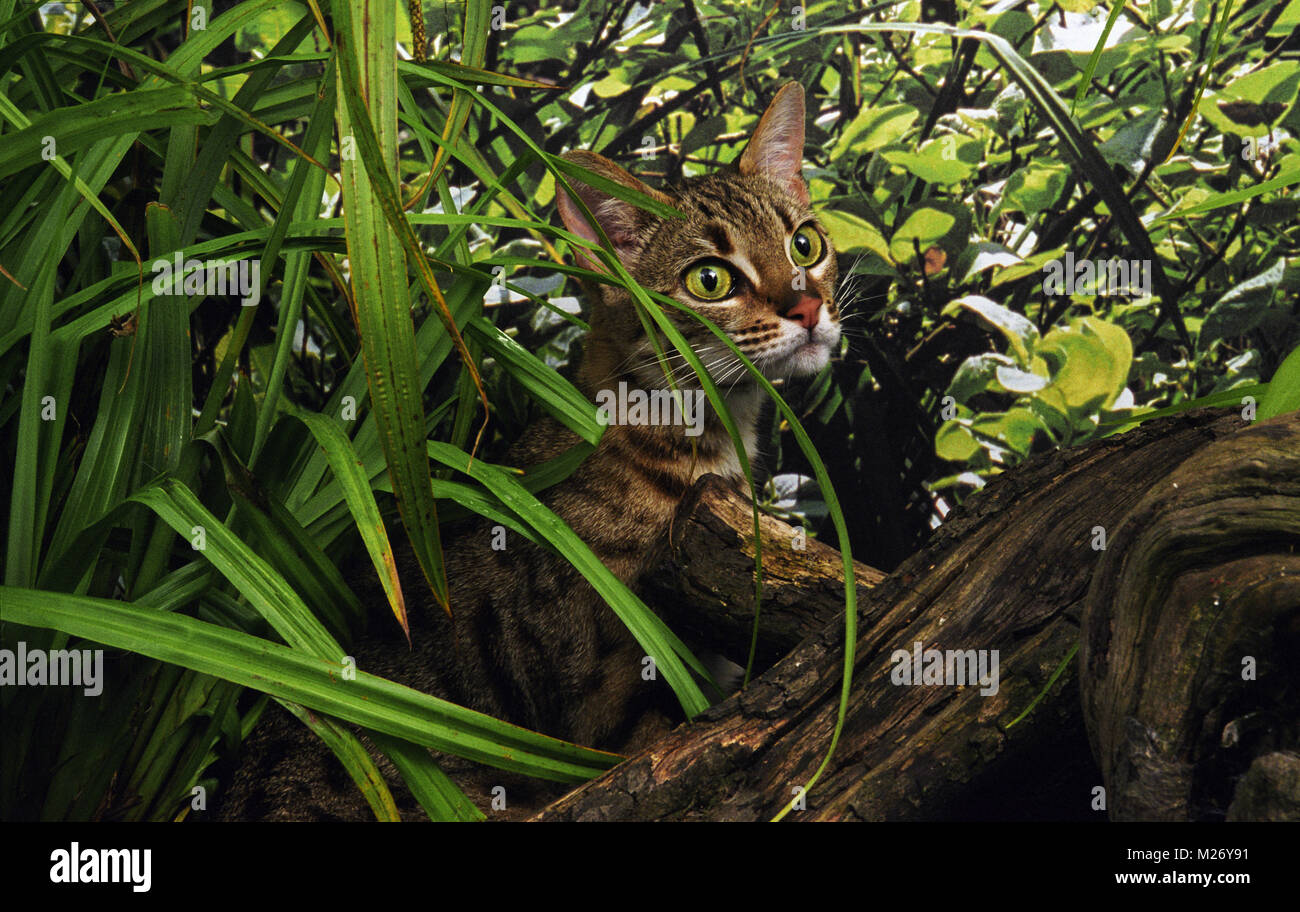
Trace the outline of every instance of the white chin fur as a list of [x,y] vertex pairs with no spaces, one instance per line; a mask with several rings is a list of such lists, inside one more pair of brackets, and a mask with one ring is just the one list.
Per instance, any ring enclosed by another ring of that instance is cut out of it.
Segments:
[[828,364],[831,354],[839,341],[841,333],[839,327],[830,321],[824,304],[811,334],[792,325],[786,327],[786,336],[782,339],[784,352],[773,354],[769,369],[764,372],[770,376],[805,376],[817,374]]
[[803,345],[786,359],[786,373],[792,376],[802,376],[813,375],[819,372],[829,363],[830,353],[828,348],[824,344],[817,343],[809,345]]

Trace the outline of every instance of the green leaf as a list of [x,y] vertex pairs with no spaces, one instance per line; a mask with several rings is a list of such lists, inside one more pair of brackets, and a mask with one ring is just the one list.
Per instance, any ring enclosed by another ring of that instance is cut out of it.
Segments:
[[485,817],[435,763],[426,750],[403,740],[372,732],[371,740],[391,760],[419,803],[433,821],[482,821]]
[[[1081,79],[1070,109],[1072,115],[1083,100],[1094,76],[1102,54],[1106,48],[1107,40],[1115,24],[1125,8],[1125,2],[1113,2],[1109,15],[1096,44],[1090,56]],[[1091,3],[1082,11],[1086,12],[1091,9]]]
[[1215,341],[1242,336],[1260,325],[1268,314],[1285,273],[1286,259],[1280,257],[1269,268],[1232,288],[1215,303],[1206,316],[1198,338],[1198,349],[1206,352]]
[[982,152],[981,143],[969,138],[948,134],[930,140],[923,145],[919,151],[893,150],[882,153],[884,159],[905,169],[925,182],[940,185],[951,185],[967,179],[975,172]]
[[1123,123],[1109,139],[1098,146],[1098,151],[1107,161],[1123,166],[1135,173],[1140,173],[1145,163],[1154,153],[1156,141],[1167,123],[1160,108],[1152,108]]
[[[1236,78],[1216,94],[1214,102],[1216,108],[1235,123],[1254,126],[1277,123],[1294,102],[1300,89],[1300,61],[1278,60],[1261,69],[1254,70]],[[1236,108],[1229,106],[1233,102],[1245,103],[1250,113],[1245,117],[1238,116],[1235,112]]]
[[541,406],[590,444],[597,444],[605,428],[598,419],[596,407],[569,382],[483,317],[477,317],[466,325],[466,333],[483,347],[486,353],[503,365],[514,379],[523,385]]
[[120,601],[53,593],[6,586],[0,588],[0,621],[60,631],[114,648],[123,649],[240,684],[394,737],[503,769],[559,781],[579,782],[601,773],[620,759],[615,755],[576,746],[526,730],[358,670],[355,680],[343,680],[343,664],[325,661],[307,653],[176,613],[160,613]]
[[1035,349],[1035,354],[1044,357],[1055,366],[1051,385],[1038,393],[1038,398],[1076,421],[1112,404],[1124,390],[1132,360],[1132,347],[1127,335],[1121,327],[1091,317],[1073,321],[1069,327],[1056,329],[1046,335]]
[[342,657],[342,650],[297,594],[277,571],[203,506],[188,488],[173,479],[163,479],[131,495],[129,499],[148,506],[213,564],[289,644],[318,656]]
[[939,458],[953,462],[966,463],[980,451],[981,446],[971,433],[969,427],[957,420],[952,420],[941,425],[935,436],[935,451]]
[[946,393],[960,403],[969,402],[974,396],[988,391],[994,387],[997,371],[1001,367],[1014,367],[1016,362],[1004,355],[994,352],[967,357],[959,366],[948,386]]
[[[342,89],[337,113],[340,135],[356,139],[356,155],[342,159],[344,213],[357,321],[363,347],[372,412],[375,416],[397,502],[413,550],[437,601],[447,609],[447,590],[428,462],[422,443],[426,435],[419,369],[407,282],[406,252],[410,253],[439,315],[454,338],[460,338],[396,195],[397,108],[394,3],[380,0],[363,0],[354,15],[351,4],[341,5],[337,45]],[[474,364],[462,340],[459,346],[464,364]],[[358,18],[367,25],[362,30],[355,27]]]
[[1003,413],[986,414],[972,418],[970,426],[974,433],[994,438],[1023,457],[1030,454],[1036,433],[1044,429],[1043,421],[1033,411],[1025,407],[1015,407]]
[[688,715],[694,716],[709,705],[681,661],[691,654],[656,616],[602,563],[585,543],[557,516],[507,473],[480,460],[470,461],[468,454],[446,444],[430,441],[427,446],[430,456],[446,465],[469,475],[484,485],[518,516],[537,531],[543,540],[551,542],[593,586],[655,662],[678,697]]
[[879,107],[864,106],[841,135],[831,152],[831,158],[837,158],[850,154],[865,154],[897,141],[909,130],[919,114],[916,108],[907,104],[896,104]]
[[890,243],[890,255],[895,262],[915,264],[917,247],[922,255],[931,247],[940,246],[951,256],[956,257],[966,246],[969,240],[971,219],[969,208],[962,204],[944,200],[930,200],[925,204],[912,209],[903,224],[895,231]]
[[846,211],[828,211],[818,212],[818,219],[828,231],[837,251],[846,252],[861,250],[869,251],[885,265],[892,262],[888,243],[879,228],[862,218]]
[[410,78],[413,84],[427,81],[420,78],[426,70],[431,70],[465,85],[496,85],[535,90],[558,90],[559,86],[454,62],[429,60],[423,63],[417,63],[410,61],[398,61],[398,71]]
[[679,210],[648,195],[589,170],[569,160],[555,156],[547,156],[546,160],[553,168],[590,186],[634,205],[662,218],[680,218],[684,216]]
[[1185,208],[1178,208],[1157,217],[1154,223],[1158,223],[1191,215],[1197,215],[1223,208],[1234,207],[1252,198],[1300,183],[1300,168],[1294,168],[1284,172],[1275,178],[1245,189],[1216,195],[1212,198]]
[[278,702],[296,717],[323,741],[341,762],[361,792],[379,821],[400,821],[400,815],[390,790],[374,762],[355,735],[350,731],[329,717],[316,714],[293,702],[279,700]]
[[1070,172],[1068,167],[1056,162],[1044,162],[1017,169],[1007,180],[1003,196],[997,208],[998,212],[1018,211],[1031,216],[1054,206],[1063,191]]
[[996,380],[1002,391],[1012,393],[1032,393],[1042,389],[1048,385],[1048,379],[1035,373],[1020,370],[1014,367],[1004,366],[998,366],[995,371]]
[[1128,431],[1146,421],[1183,413],[1200,408],[1241,407],[1243,400],[1249,397],[1261,401],[1267,397],[1270,384],[1252,384],[1221,391],[1181,402],[1174,405],[1134,415],[1104,416],[1099,426],[1106,430],[1106,436],[1110,436]]
[[1024,263],[1024,259],[1003,245],[988,241],[977,241],[967,247],[961,254],[954,267],[954,274],[960,276],[963,283],[982,272],[991,268],[1005,269]]
[[327,459],[389,600],[392,610],[409,638],[409,629],[404,598],[391,546],[368,479],[350,441],[336,421],[291,405],[288,413],[304,424],[311,432]]
[[[461,63],[480,70],[484,62],[492,12],[490,0],[466,0],[462,32],[461,53]],[[453,100],[445,122],[442,138],[444,144],[440,146],[430,169],[428,180],[432,182],[441,177],[443,169],[450,160],[447,149],[456,145],[466,126],[473,104],[471,91],[457,87],[453,92]],[[374,26],[366,16],[367,32]],[[373,56],[366,61],[372,65]],[[385,8],[384,16],[390,12]]]
[[991,328],[1001,333],[1009,341],[1016,363],[1023,367],[1028,367],[1039,338],[1038,330],[1031,321],[988,298],[978,295],[966,295],[950,302],[944,309],[943,314],[948,315],[962,309],[972,313]]
[[1260,421],[1300,409],[1300,345],[1287,356],[1269,383],[1267,393],[1260,399],[1257,416]]

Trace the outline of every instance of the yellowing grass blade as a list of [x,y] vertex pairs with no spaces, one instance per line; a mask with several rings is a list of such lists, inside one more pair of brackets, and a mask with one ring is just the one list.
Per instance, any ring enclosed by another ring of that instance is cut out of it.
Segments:
[[[461,63],[480,71],[484,62],[491,14],[491,0],[467,0],[463,27]],[[436,180],[449,160],[446,146],[455,146],[467,122],[473,103],[470,93],[460,89],[454,89],[452,104],[442,137],[445,145],[439,146],[428,179],[429,183]]]

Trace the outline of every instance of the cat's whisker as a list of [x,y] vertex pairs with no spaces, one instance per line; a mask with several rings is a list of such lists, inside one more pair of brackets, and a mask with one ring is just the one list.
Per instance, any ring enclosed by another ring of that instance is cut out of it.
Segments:
[[721,355],[710,359],[705,365],[711,373],[717,367],[723,364],[738,361],[731,351],[727,350]]
[[[646,369],[661,366],[661,363],[669,364],[671,375],[675,378],[678,372],[684,368],[689,371],[691,367],[686,354],[675,350],[665,352],[663,362],[659,359],[657,355],[649,358],[633,367],[627,369],[626,373],[637,374]],[[693,349],[695,355],[699,357],[717,349],[718,345],[706,346],[699,349]],[[628,358],[623,361],[624,365],[639,353],[635,352]],[[682,362],[674,365],[673,362]]]
[[[683,358],[682,362],[672,367],[669,373],[669,377],[673,383],[678,383],[695,375],[694,365]],[[705,363],[701,357],[701,362],[705,369],[712,372],[712,367],[710,363]]]
[[844,296],[838,300],[842,302],[840,307],[841,317],[863,312],[862,308],[867,304],[877,301],[885,301],[888,296],[887,292],[868,295],[862,295]]
[[725,366],[724,370],[714,377],[715,384],[721,385],[738,372],[745,370],[743,362],[735,361]]
[[[734,369],[725,376],[728,378],[733,378],[727,388],[727,393],[730,393],[738,383],[750,375],[742,363],[738,363]],[[726,383],[726,378],[722,381]]]
[[691,363],[684,355],[676,357],[666,357],[662,362],[657,359],[653,359],[644,363],[633,370],[633,374],[645,369],[650,369],[667,367],[669,373],[674,375],[678,372],[684,369],[688,370],[691,369]]

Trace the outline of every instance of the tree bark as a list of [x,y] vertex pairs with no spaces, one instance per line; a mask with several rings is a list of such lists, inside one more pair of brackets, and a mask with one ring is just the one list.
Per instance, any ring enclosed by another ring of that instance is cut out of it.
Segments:
[[[712,646],[738,663],[745,663],[754,632],[754,544],[752,507],[744,496],[717,475],[704,476],[680,505],[656,571],[644,579],[645,599],[657,608],[672,629]],[[844,569],[840,552],[769,515],[760,513],[763,579],[763,596],[756,652],[756,667],[767,668],[844,612]],[[885,578],[885,573],[854,561],[858,597]]]
[[[1245,685],[1226,685],[1247,653],[1259,659],[1258,693],[1286,674],[1278,624],[1295,636],[1295,615],[1262,606],[1297,603],[1293,547],[1300,530],[1297,492],[1300,415],[1249,428],[1239,415],[1203,411],[1147,423],[1131,433],[1043,456],[1000,476],[946,518],[929,545],[885,578],[858,566],[859,619],[845,727],[829,764],[789,820],[1100,819],[1097,787],[1106,782],[1114,814],[1144,815],[1146,806],[1132,798],[1156,787],[1130,773],[1142,753],[1124,752],[1125,714],[1168,700],[1144,725],[1157,730],[1158,760],[1179,763],[1183,742],[1159,726],[1183,714],[1205,744],[1235,718],[1238,732],[1254,731],[1251,712],[1279,711],[1289,728],[1264,724],[1270,749],[1295,748],[1295,705],[1285,698],[1231,703]],[[764,566],[772,590],[764,600],[760,655],[775,656],[810,629],[822,625],[749,687],[538,813],[540,820],[671,819],[760,820],[774,817],[823,763],[836,719],[843,673],[844,637],[838,555],[819,544],[793,551],[790,528],[766,519]],[[752,520],[746,503],[714,482],[705,482],[684,507],[652,587],[654,600],[716,642],[725,653],[748,647],[752,610]],[[1167,619],[1211,583],[1196,576],[1204,555],[1215,555],[1240,591],[1240,617],[1205,650],[1206,627],[1223,613],[1181,626]],[[899,684],[901,666],[917,645],[998,659],[998,673],[980,684]],[[1255,769],[1251,797],[1294,783],[1294,757],[1284,754]],[[1099,681],[1087,685],[1088,726],[1073,660],[1086,598],[1089,607],[1084,669],[1099,669]],[[1191,702],[1204,694],[1223,695],[1210,728],[1199,725]],[[1205,768],[1217,806],[1226,807],[1224,780]],[[1200,515],[1186,538],[1171,537],[1166,525]],[[1176,682],[1154,668],[1156,655],[1167,656],[1181,675]],[[1206,686],[1199,668],[1219,669],[1221,687]],[[1144,682],[1136,698],[1126,695],[1130,679]],[[1096,735],[1095,765],[1084,732]],[[1206,793],[1192,777],[1192,800]],[[1182,494],[1165,503],[1176,480]],[[1115,630],[1105,638],[1112,604]]]
[[1081,654],[1085,719],[1105,780],[1113,819],[1184,820],[1264,818],[1300,820],[1300,763],[1293,752],[1300,734],[1300,512],[1300,417],[1299,413],[1249,427],[1198,452],[1149,490],[1113,536],[1085,601]]

